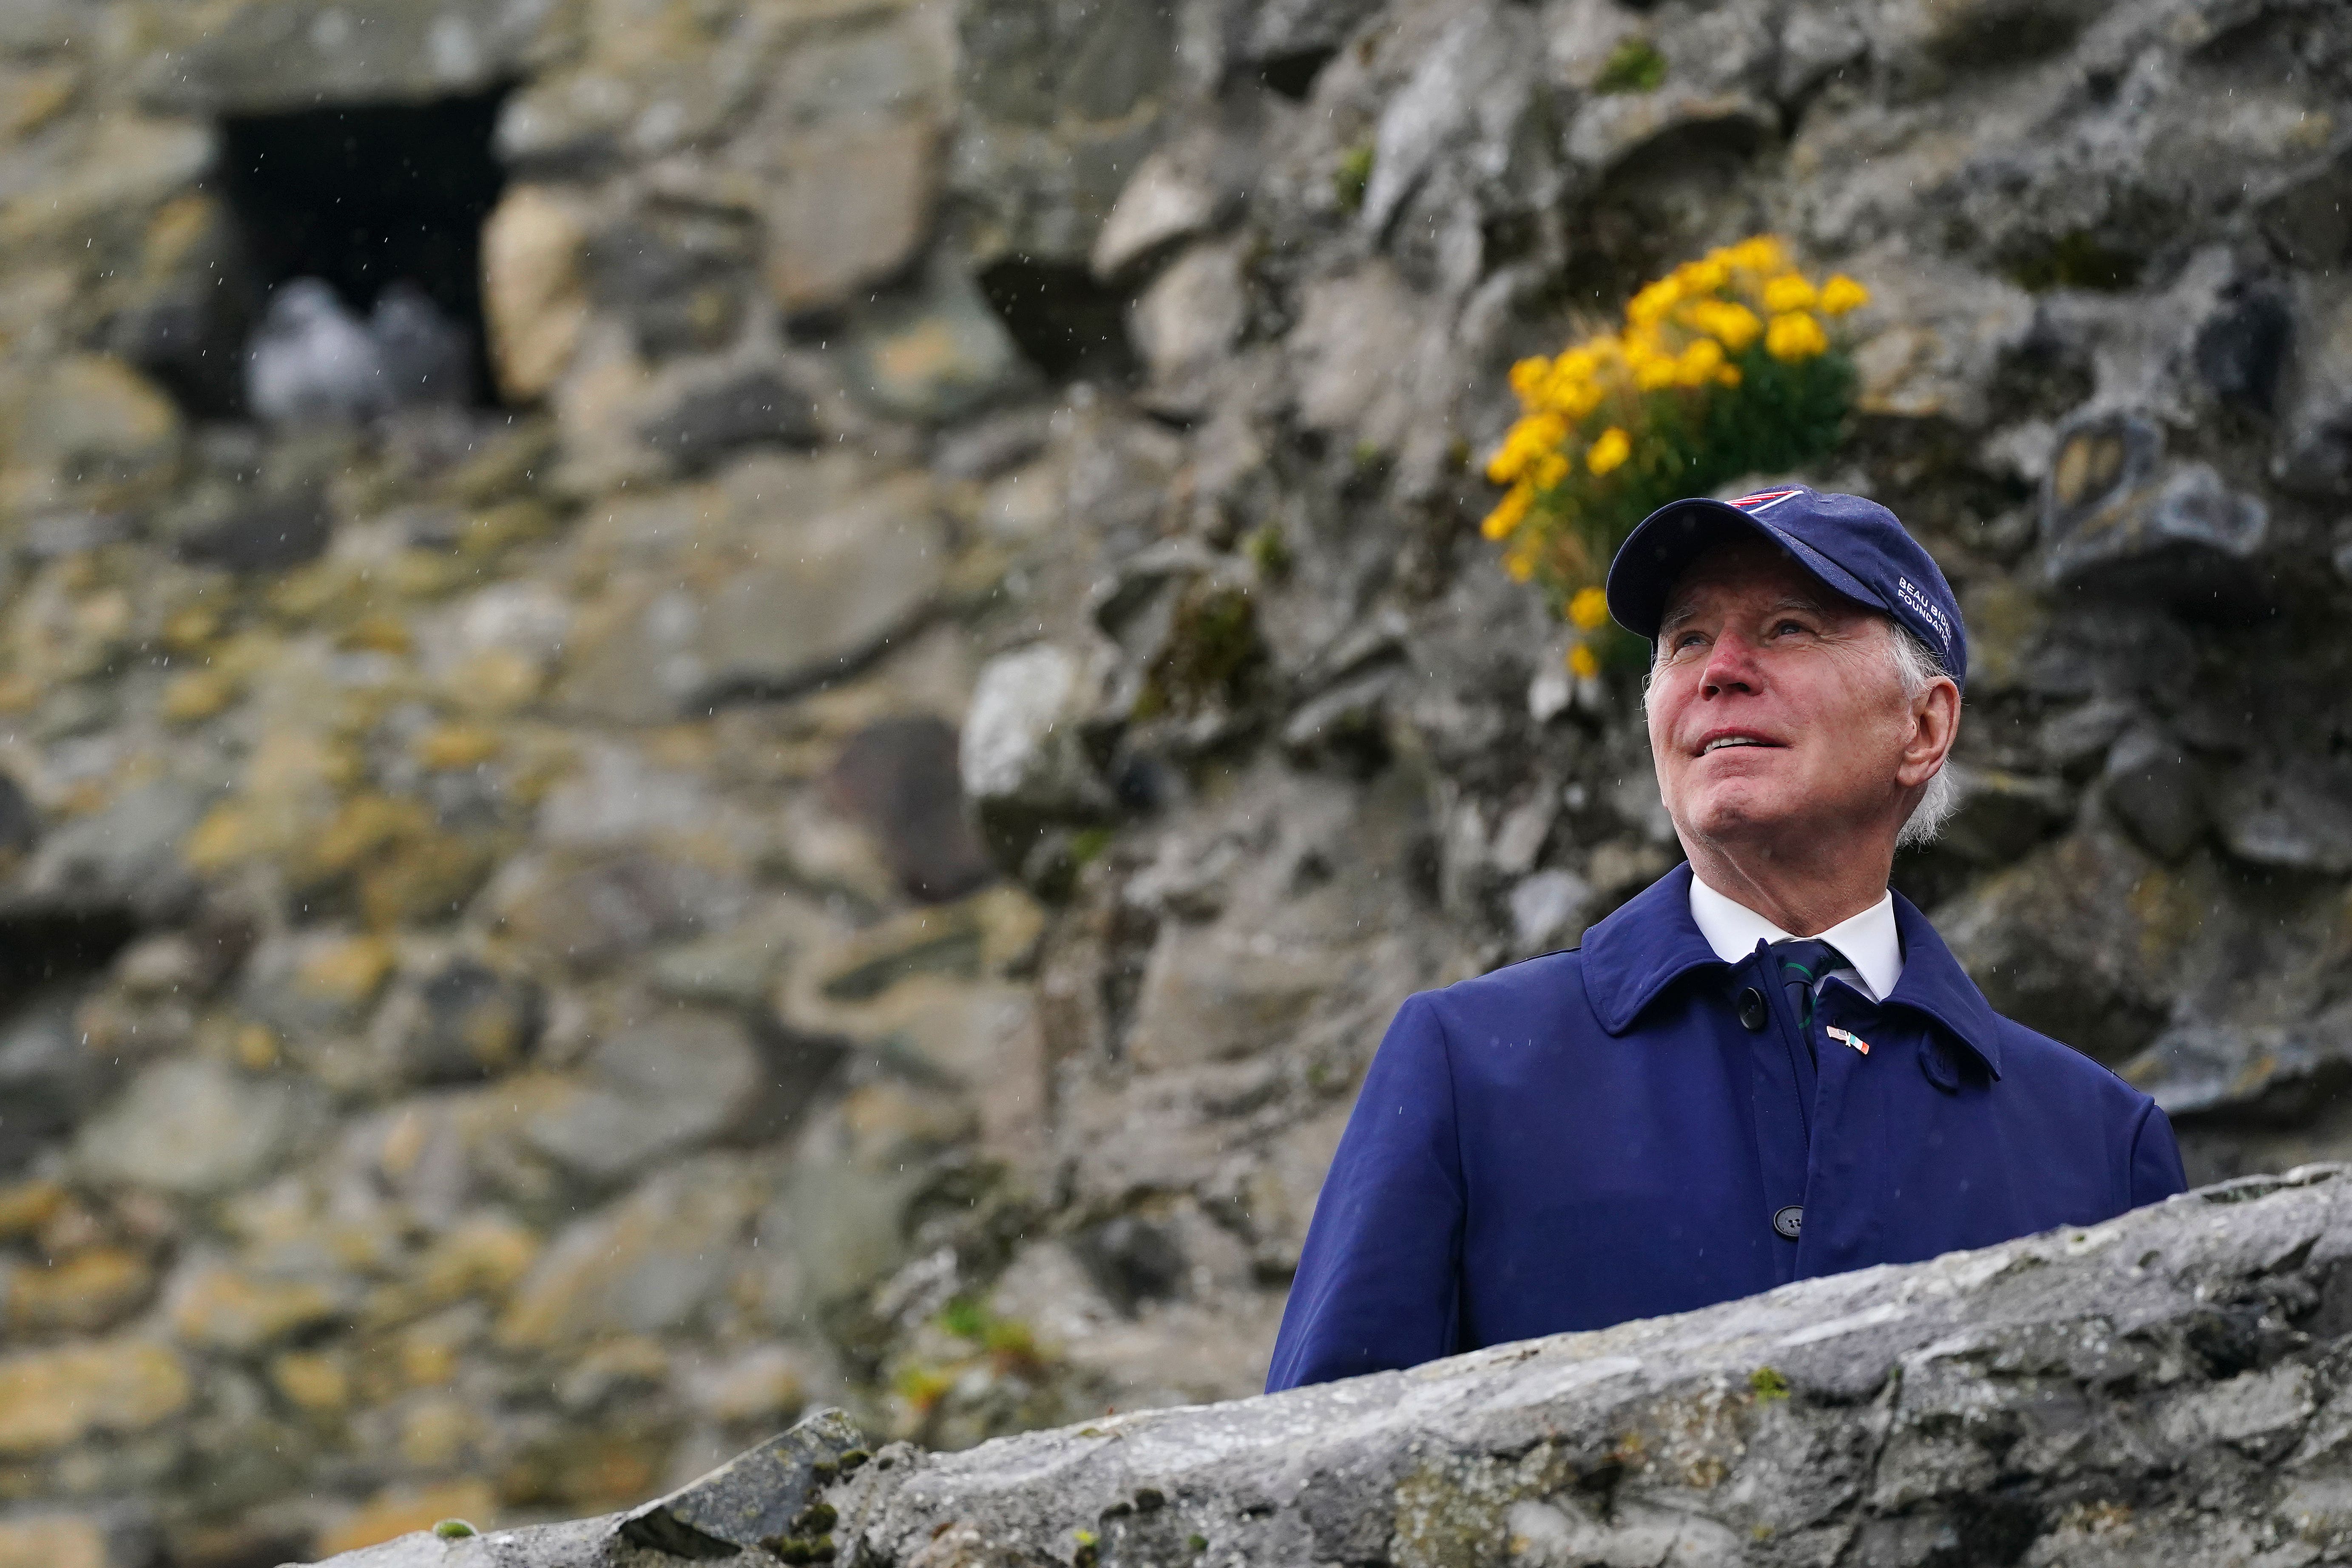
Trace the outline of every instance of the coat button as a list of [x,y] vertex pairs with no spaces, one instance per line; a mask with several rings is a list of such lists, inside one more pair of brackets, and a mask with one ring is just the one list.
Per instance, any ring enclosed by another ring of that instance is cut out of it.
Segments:
[[1772,1217],[1772,1226],[1776,1232],[1786,1239],[1795,1240],[1799,1238],[1803,1216],[1802,1205],[1787,1205],[1777,1210]]
[[1759,990],[1751,986],[1741,991],[1737,1002],[1738,1016],[1745,1027],[1752,1032],[1764,1030],[1769,1020],[1769,1014],[1764,997]]

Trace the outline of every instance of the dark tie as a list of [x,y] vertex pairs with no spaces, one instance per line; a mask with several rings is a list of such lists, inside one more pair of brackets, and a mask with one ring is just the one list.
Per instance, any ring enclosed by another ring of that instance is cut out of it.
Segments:
[[1819,1060],[1813,1037],[1814,1001],[1820,984],[1833,971],[1850,966],[1843,955],[1830,943],[1817,939],[1793,939],[1771,943],[1770,952],[1778,966],[1810,1054]]

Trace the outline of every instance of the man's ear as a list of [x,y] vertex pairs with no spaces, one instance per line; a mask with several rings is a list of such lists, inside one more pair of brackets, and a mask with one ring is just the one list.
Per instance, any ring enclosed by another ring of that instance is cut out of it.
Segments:
[[1919,785],[1933,776],[1945,761],[1956,738],[1961,704],[1959,687],[1948,677],[1939,676],[1931,680],[1912,705],[1915,730],[1906,745],[1896,778],[1905,789]]

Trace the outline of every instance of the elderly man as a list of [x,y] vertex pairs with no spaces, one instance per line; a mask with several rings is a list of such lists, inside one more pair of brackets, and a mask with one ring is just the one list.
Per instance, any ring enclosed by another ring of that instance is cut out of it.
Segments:
[[1619,550],[1606,584],[1611,613],[1654,646],[1646,715],[1658,785],[1688,860],[1586,932],[1582,946],[1407,999],[1372,1064],[1319,1199],[1274,1355],[1269,1390],[1407,1365],[1489,1344],[1688,1310],[1803,1279],[2096,1222],[2182,1190],[2183,1171],[2169,1124],[2151,1100],[2095,1061],[1994,1013],[1924,917],[1886,886],[1897,845],[1931,834],[1951,801],[1943,768],[1958,728],[1968,643],[1946,578],[1889,510],[1864,499],[1790,487],[1726,502],[1685,500],[1649,516]]

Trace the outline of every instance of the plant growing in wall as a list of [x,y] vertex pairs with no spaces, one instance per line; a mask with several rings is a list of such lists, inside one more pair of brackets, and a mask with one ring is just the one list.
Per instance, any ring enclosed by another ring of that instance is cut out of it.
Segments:
[[1521,360],[1510,374],[1523,412],[1487,466],[1487,477],[1507,491],[1481,526],[1514,580],[1535,583],[1578,633],[1568,663],[1580,678],[1641,663],[1643,643],[1611,624],[1600,584],[1617,546],[1641,518],[1669,500],[1709,491],[1744,474],[1784,471],[1825,457],[1842,439],[1854,391],[1854,365],[1831,323],[1868,301],[1867,289],[1842,273],[1816,284],[1792,267],[1780,241],[1759,236],[1685,264],[1638,291],[1626,307],[1622,330],[1590,336],[1554,357]]

